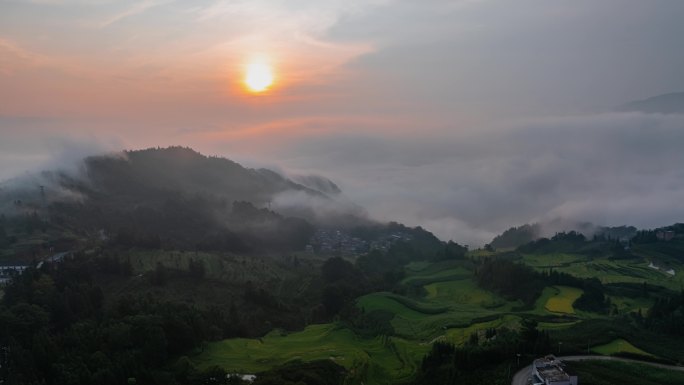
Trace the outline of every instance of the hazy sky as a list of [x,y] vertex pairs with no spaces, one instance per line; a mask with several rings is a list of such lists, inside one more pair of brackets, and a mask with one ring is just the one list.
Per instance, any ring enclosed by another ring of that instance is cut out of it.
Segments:
[[[181,144],[257,166],[277,167],[286,172],[324,174],[339,183],[349,198],[366,207],[374,217],[423,225],[444,238],[478,244],[511,225],[558,217],[608,224],[660,225],[684,219],[684,116],[609,112],[613,107],[635,99],[684,90],[684,0],[429,0],[268,0],[222,1],[162,0],[0,0],[0,180],[30,170],[64,164],[93,152]],[[266,95],[250,95],[241,84],[245,65],[256,56],[269,58],[277,81]]]

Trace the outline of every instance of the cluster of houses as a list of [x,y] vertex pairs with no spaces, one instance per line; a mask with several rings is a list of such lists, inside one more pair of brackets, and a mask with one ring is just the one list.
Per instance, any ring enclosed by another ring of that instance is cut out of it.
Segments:
[[369,251],[369,244],[365,241],[357,237],[353,237],[341,230],[337,230],[317,229],[306,248],[307,252],[326,254],[339,253],[342,255],[354,255]]
[[26,265],[13,263],[8,264],[0,264],[0,286],[4,286],[9,284],[15,276],[19,275],[30,266]]
[[[24,270],[28,269],[30,265],[22,263],[0,263],[0,286],[5,286],[11,283],[12,279],[17,276],[24,272]],[[70,251],[57,253],[48,257],[41,261],[36,265],[38,269],[45,263],[58,263],[63,261],[63,259],[72,253]]]
[[305,250],[310,253],[329,254],[337,254],[350,256],[362,254],[374,250],[387,251],[393,244],[399,241],[408,241],[412,239],[409,234],[401,232],[396,232],[384,235],[370,242],[357,237],[354,237],[341,230],[318,229],[314,234],[309,245],[307,245]]

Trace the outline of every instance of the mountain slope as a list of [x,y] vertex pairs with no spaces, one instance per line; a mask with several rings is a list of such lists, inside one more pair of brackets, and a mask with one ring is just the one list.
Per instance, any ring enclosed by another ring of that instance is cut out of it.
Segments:
[[278,250],[282,251],[303,249],[313,233],[313,226],[296,210],[289,210],[286,216],[270,210],[270,204],[279,194],[294,193],[326,202],[333,202],[326,194],[304,186],[267,169],[250,169],[224,158],[205,156],[189,148],[171,147],[124,152],[120,155],[97,156],[86,158],[80,173],[46,172],[34,176],[5,183],[0,191],[0,211],[14,221],[13,230],[25,227],[23,218],[35,218],[33,228],[60,229],[82,239],[108,238],[131,247],[240,252]]
[[259,204],[268,203],[276,194],[288,191],[300,191],[320,197],[321,193],[285,178],[275,172],[265,169],[254,170],[246,168],[235,162],[224,158],[205,156],[189,148],[170,147],[163,149],[150,149],[126,152],[124,157],[101,156],[87,158],[85,162],[88,179],[94,188],[109,195],[126,196],[141,198],[145,195],[165,191],[178,191],[188,194],[209,194],[219,196],[230,201],[244,200]]

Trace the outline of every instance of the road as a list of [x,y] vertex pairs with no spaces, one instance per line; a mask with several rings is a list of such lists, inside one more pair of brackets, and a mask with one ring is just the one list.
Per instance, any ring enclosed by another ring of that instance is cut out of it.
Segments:
[[[559,359],[565,361],[597,360],[617,361],[626,362],[633,362],[660,368],[680,371],[684,371],[684,367],[680,366],[674,366],[631,359],[611,356],[590,356],[585,355],[583,356],[570,356],[556,357]],[[512,380],[512,385],[527,385],[527,380],[531,374],[532,369],[531,365],[522,369],[515,374]]]

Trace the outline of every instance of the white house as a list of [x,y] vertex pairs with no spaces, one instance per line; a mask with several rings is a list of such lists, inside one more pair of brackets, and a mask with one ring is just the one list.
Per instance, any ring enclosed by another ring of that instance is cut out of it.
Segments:
[[551,385],[578,385],[578,377],[575,375],[567,372],[564,364],[553,355],[548,355],[548,356],[534,360],[533,365],[533,382],[538,384]]

